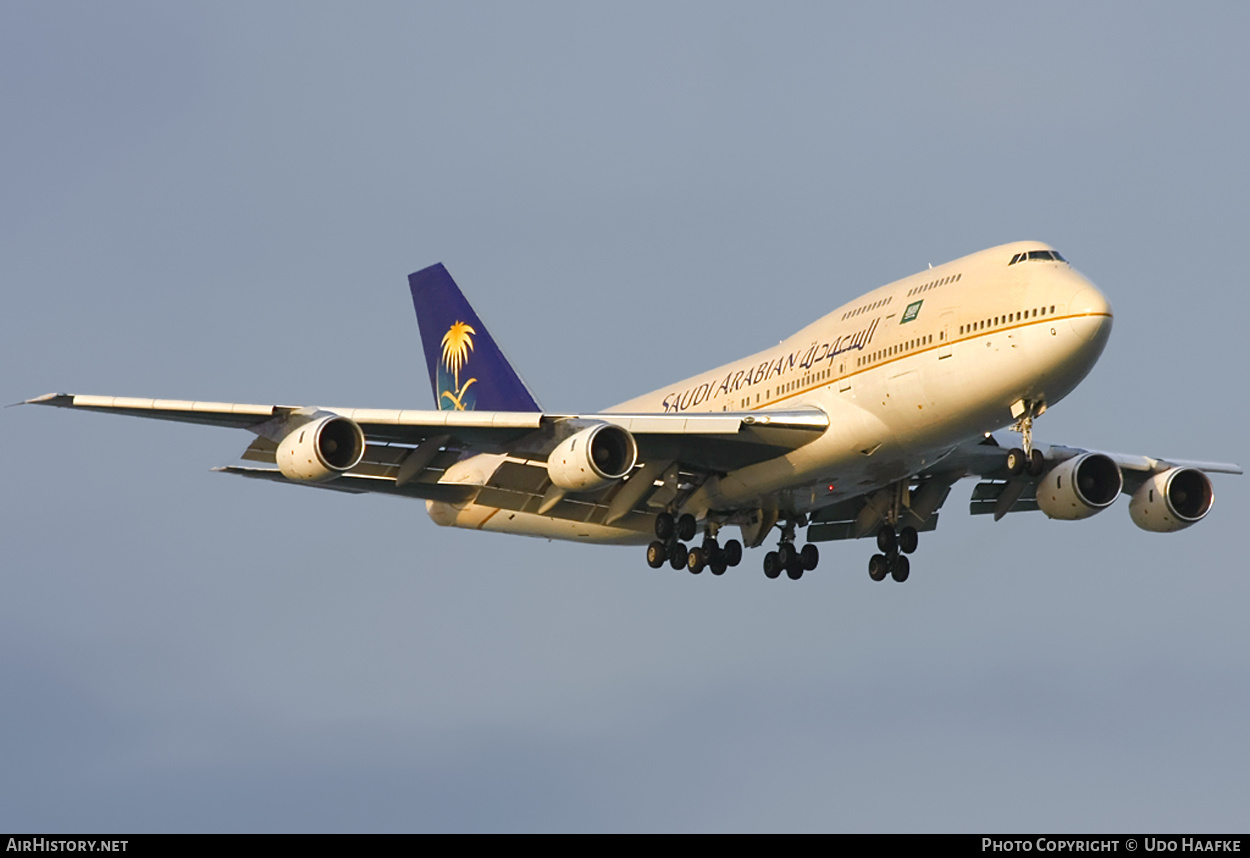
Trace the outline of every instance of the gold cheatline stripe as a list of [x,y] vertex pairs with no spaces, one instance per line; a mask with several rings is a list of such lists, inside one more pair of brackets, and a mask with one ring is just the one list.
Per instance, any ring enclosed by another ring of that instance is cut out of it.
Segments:
[[1045,319],[1039,319],[1008,326],[997,327],[972,335],[937,344],[893,357],[870,366],[859,369],[821,384],[816,384],[795,392],[756,406],[748,406],[748,410],[761,410],[784,401],[869,371],[878,369],[896,361],[917,356],[941,348],[995,334],[1040,324],[1050,324],[1058,321],[1099,316],[1111,318],[1111,313],[1084,313],[1060,316],[1056,315]]

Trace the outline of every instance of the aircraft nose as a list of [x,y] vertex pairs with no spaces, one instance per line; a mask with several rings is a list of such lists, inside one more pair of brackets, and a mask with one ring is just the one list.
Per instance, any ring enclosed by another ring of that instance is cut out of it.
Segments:
[[1088,340],[1104,339],[1109,333],[1113,317],[1111,306],[1105,296],[1092,284],[1086,282],[1073,295],[1069,303],[1069,317],[1073,330]]

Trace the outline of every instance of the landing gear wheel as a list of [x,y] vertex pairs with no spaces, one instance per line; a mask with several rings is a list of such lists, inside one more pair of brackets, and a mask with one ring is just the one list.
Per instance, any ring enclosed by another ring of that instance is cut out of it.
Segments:
[[688,561],[688,548],[679,542],[675,542],[670,549],[670,564],[673,569],[677,570],[686,566]]
[[887,557],[883,554],[878,554],[869,559],[869,572],[870,578],[874,581],[883,581],[889,571],[889,562]]
[[709,567],[713,575],[720,576],[726,571],[727,565],[723,551],[719,550],[712,555],[709,563]]
[[668,558],[668,553],[665,543],[658,540],[650,543],[647,549],[647,562],[650,567],[654,569],[660,568]]
[[908,579],[910,572],[910,566],[909,559],[905,556],[899,556],[893,560],[891,571],[894,581],[901,583]]
[[693,515],[687,513],[681,515],[677,521],[677,532],[678,538],[682,541],[689,541],[695,536],[697,525],[696,521]]
[[771,579],[776,579],[781,573],[783,567],[776,551],[770,551],[765,555],[763,563],[765,576]]
[[786,568],[790,568],[798,557],[798,553],[792,543],[787,542],[780,545],[778,549],[778,554],[781,565]]
[[729,567],[735,567],[741,562],[743,550],[741,543],[735,539],[731,539],[725,544],[724,549],[725,561]]
[[665,542],[673,537],[675,526],[674,518],[670,513],[664,512],[656,515],[654,531],[657,539]]
[[877,531],[877,544],[880,551],[885,554],[891,554],[897,547],[897,537],[893,528],[889,525],[884,525]]
[[804,570],[801,558],[796,556],[795,560],[790,564],[786,566],[786,570],[788,577],[792,580],[799,580],[803,576]]
[[817,546],[811,543],[804,545],[800,553],[800,559],[804,570],[811,571],[817,567],[819,560],[819,552]]
[[1029,462],[1027,468],[1028,475],[1032,477],[1038,477],[1042,475],[1046,464],[1044,456],[1039,449],[1034,448],[1029,455]]
[[707,554],[706,549],[699,547],[688,550],[687,568],[693,574],[700,574],[707,564]]
[[1014,448],[1008,451],[1006,458],[1006,468],[1010,475],[1016,476],[1023,472],[1028,462],[1028,457],[1022,449]]
[[901,552],[905,554],[912,554],[917,550],[918,544],[918,534],[914,527],[906,526],[899,531],[898,538],[898,545]]

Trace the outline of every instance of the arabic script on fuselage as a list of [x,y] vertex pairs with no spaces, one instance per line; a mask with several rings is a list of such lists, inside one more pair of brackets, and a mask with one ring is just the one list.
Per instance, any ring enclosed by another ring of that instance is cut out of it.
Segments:
[[842,335],[831,341],[813,343],[808,347],[762,361],[756,366],[729,372],[723,379],[715,378],[681,391],[674,391],[665,396],[662,406],[665,413],[683,412],[772,379],[799,370],[807,370],[823,362],[831,364],[838,356],[854,351],[861,351],[870,343],[880,320],[875,318],[870,325],[852,334]]

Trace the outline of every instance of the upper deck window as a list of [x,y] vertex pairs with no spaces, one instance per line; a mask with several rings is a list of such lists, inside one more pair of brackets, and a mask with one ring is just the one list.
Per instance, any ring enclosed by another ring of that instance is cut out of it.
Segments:
[[1056,251],[1050,250],[1036,250],[1015,254],[1008,265],[1013,265],[1019,262],[1028,261],[1055,261],[1067,263],[1065,259]]

